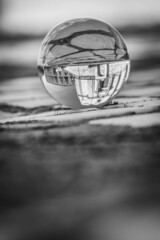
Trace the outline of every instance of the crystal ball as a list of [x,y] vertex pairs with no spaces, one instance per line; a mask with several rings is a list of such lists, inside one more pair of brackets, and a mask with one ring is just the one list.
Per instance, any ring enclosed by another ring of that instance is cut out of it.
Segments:
[[74,19],[65,22],[53,29],[51,29],[44,39],[41,45],[38,60],[38,72],[44,86],[48,93],[52,97],[58,102],[74,109],[78,109],[88,107],[101,107],[111,102],[112,99],[117,95],[128,78],[130,67],[130,63],[129,56],[126,45],[122,37],[117,30],[110,25],[104,22],[98,20],[86,18]]

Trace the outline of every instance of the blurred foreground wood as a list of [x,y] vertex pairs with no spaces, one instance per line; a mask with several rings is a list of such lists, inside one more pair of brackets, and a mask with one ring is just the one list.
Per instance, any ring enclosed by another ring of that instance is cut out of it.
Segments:
[[155,70],[138,71],[131,75],[130,80],[121,93],[111,104],[101,109],[88,109],[75,111],[60,105],[48,96],[37,78],[10,79],[0,83],[0,201],[0,239],[15,240],[67,239],[118,240],[159,240],[160,234],[160,185],[160,88],[159,84],[160,70]]

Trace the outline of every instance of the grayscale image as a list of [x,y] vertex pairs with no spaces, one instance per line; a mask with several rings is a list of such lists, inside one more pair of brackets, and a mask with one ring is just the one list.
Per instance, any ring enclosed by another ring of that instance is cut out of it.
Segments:
[[160,240],[160,0],[155,0],[44,0],[0,0],[0,240]]

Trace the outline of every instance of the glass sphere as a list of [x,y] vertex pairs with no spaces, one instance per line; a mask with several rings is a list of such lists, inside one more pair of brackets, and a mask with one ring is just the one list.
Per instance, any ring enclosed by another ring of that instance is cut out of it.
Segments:
[[130,62],[127,48],[121,35],[113,27],[106,23],[95,19],[81,18],[83,19],[74,19],[66,22],[49,31],[42,43],[38,59],[38,72],[44,86],[49,94],[60,103],[75,109],[87,107],[101,107],[111,101],[118,93],[126,81],[128,77],[130,69]]

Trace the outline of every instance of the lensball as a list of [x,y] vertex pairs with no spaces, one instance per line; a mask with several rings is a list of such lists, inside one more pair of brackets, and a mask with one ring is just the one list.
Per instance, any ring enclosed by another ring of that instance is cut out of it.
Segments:
[[50,96],[51,96],[58,102],[74,109],[78,109],[86,107],[101,107],[111,102],[111,101],[119,92],[126,81],[127,81],[130,69],[130,63],[129,56],[126,45],[122,37],[117,30],[110,25],[104,22],[98,20],[86,18],[76,19],[67,21],[53,29],[51,29],[44,39],[41,45],[38,60],[38,72],[43,84]]

